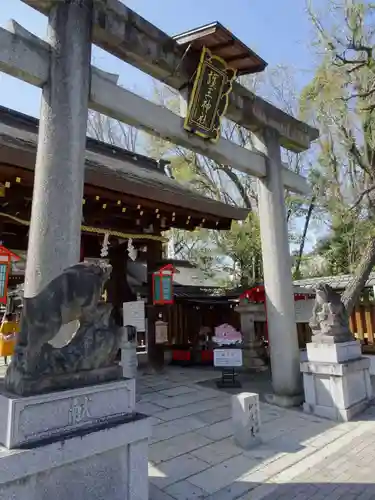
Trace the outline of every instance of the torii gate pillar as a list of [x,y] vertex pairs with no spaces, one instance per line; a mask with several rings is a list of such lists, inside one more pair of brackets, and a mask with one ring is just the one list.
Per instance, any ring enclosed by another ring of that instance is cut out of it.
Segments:
[[257,135],[257,146],[267,157],[267,177],[258,180],[258,197],[263,263],[265,288],[266,294],[268,330],[270,346],[272,381],[274,394],[270,396],[270,402],[283,406],[291,406],[300,404],[303,400],[302,381],[300,370],[300,356],[295,318],[293,287],[286,215],[284,199],[284,189],[281,172],[281,157],[279,137],[275,130],[268,128],[263,131],[262,135]]
[[94,0],[84,0],[78,1],[63,0],[53,4],[49,15],[47,39],[51,47],[49,79],[43,88],[31,218],[25,281],[25,297],[32,297],[39,293],[44,286],[58,275],[66,268],[79,262],[83,188],[84,188],[84,168],[90,74],[92,10]]

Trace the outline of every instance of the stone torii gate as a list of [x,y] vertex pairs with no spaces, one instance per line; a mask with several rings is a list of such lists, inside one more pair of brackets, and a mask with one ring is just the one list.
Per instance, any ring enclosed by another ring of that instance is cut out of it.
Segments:
[[302,390],[299,362],[299,353],[295,320],[287,226],[284,201],[284,188],[303,194],[310,193],[305,179],[286,168],[281,161],[280,146],[295,151],[304,151],[318,136],[318,132],[263,100],[237,83],[233,87],[226,116],[253,132],[257,139],[258,151],[251,151],[222,138],[214,145],[188,133],[183,129],[181,117],[118,86],[116,77],[90,66],[91,43],[96,45],[183,93],[197,65],[173,39],[129,9],[118,0],[22,0],[48,17],[47,41],[42,41],[12,21],[7,29],[0,29],[0,70],[43,89],[42,102],[25,286],[25,296],[32,296],[64,269],[79,261],[80,233],[84,171],[84,155],[88,108],[95,110],[197,152],[259,179],[259,209],[270,344],[273,382],[276,403],[287,404],[299,403]]

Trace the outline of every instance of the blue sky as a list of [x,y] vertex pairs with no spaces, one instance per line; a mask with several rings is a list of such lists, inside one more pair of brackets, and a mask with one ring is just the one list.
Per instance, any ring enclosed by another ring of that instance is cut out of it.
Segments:
[[[300,87],[308,80],[312,66],[312,58],[309,43],[311,39],[311,26],[304,11],[305,1],[301,0],[226,0],[191,0],[187,1],[175,0],[128,0],[124,3],[167,33],[173,35],[215,21],[219,21],[250,47],[259,53],[271,66],[284,65],[295,68],[298,72],[297,82]],[[39,115],[40,90],[0,73],[0,104],[35,116]],[[152,86],[149,78],[135,69],[94,47],[93,58],[94,64],[105,70],[120,74],[120,82],[126,87],[144,95],[150,93]],[[18,0],[1,0],[0,25],[4,26],[9,19],[14,19],[28,30],[43,38],[46,31],[46,18]]]
[[[296,70],[295,82],[300,88],[311,79],[314,63],[310,43],[312,39],[312,28],[305,11],[305,0],[219,0],[126,0],[126,5],[169,34],[174,35],[214,21],[219,21],[245,43],[267,61],[270,67],[282,65]],[[39,113],[41,90],[0,73],[0,104],[37,117]],[[104,70],[120,75],[120,83],[125,87],[145,96],[152,96],[154,89],[152,80],[143,73],[95,47],[93,51],[93,63]],[[42,38],[45,36],[47,22],[45,17],[18,0],[1,0],[0,26],[4,26],[9,19],[14,19],[25,28]],[[318,4],[325,0],[314,0]],[[313,231],[309,234],[314,238]]]

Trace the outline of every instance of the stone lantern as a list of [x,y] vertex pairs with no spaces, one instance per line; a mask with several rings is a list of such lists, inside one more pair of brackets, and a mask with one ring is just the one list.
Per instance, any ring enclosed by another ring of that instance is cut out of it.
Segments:
[[265,322],[266,318],[264,304],[244,301],[241,301],[239,305],[236,308],[236,312],[240,314],[241,330],[243,337],[243,369],[246,371],[264,371],[268,369],[265,360],[265,349],[262,340],[257,338],[255,330],[255,322]]

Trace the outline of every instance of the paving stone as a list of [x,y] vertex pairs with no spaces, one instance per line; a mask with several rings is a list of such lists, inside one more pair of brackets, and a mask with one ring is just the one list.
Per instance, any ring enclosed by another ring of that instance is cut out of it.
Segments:
[[[153,403],[155,402],[158,406],[162,406],[158,402],[162,399],[159,392],[149,392],[149,393],[141,394],[139,395],[139,399],[136,400],[140,403]],[[164,408],[162,407],[158,409],[160,411]]]
[[174,499],[179,500],[200,500],[205,498],[206,494],[202,489],[193,485],[187,481],[183,480],[170,486],[166,488],[165,492],[171,495]]
[[173,382],[167,381],[161,381],[160,379],[156,379],[149,382],[148,381],[148,386],[153,389],[153,390],[158,392],[160,391],[167,390],[173,388],[175,384]]
[[268,404],[260,402],[260,404],[261,422],[264,423],[275,420],[279,418],[285,417],[286,410],[277,408]]
[[[270,498],[270,494],[278,487],[273,484],[267,483],[268,484],[263,484],[254,489],[242,496],[237,499],[238,500],[263,500],[267,498],[269,499]],[[215,500],[214,498],[211,500]]]
[[167,440],[152,444],[149,447],[149,460],[155,464],[171,459],[210,444],[212,441],[194,432],[188,432],[190,433],[183,434]]
[[305,440],[303,444],[308,445],[314,446],[316,448],[320,448],[332,442],[340,437],[345,433],[345,429],[336,428],[325,431],[323,435],[320,433]]
[[229,438],[219,441],[218,441],[199,448],[191,452],[192,455],[212,465],[215,465],[228,459],[242,454],[242,450],[234,444],[233,440]]
[[164,390],[160,393],[164,395],[162,396],[172,397],[190,393],[198,391],[196,387],[180,385],[181,386],[173,387],[170,389]]
[[149,480],[159,488],[163,490],[168,486],[174,483],[185,479],[210,467],[210,465],[203,461],[189,454],[185,454],[171,460],[155,465],[149,466]]
[[149,500],[175,500],[175,499],[152,484],[150,484],[149,487]]
[[152,427],[153,427],[161,423],[164,423],[164,421],[162,421],[162,420],[155,417],[149,417],[149,420]]
[[[311,451],[307,449],[297,453],[291,453],[283,455],[278,458],[267,463],[261,463],[260,466],[266,478],[268,479],[278,474],[288,468],[296,464],[307,455]],[[248,457],[248,455],[243,454]],[[252,475],[252,472],[249,473]]]
[[231,458],[200,473],[192,476],[188,480],[189,482],[210,494],[212,494],[233,483],[237,482],[241,482],[242,477],[250,471],[250,470],[258,465],[257,461],[252,461],[242,455],[239,455]]
[[164,421],[168,421],[175,420],[182,417],[191,415],[203,412],[207,410],[213,411],[217,408],[228,405],[228,403],[220,398],[210,399],[210,400],[193,403],[187,406],[169,409],[168,410],[160,411],[156,416]]
[[208,424],[213,424],[225,420],[229,419],[231,416],[231,408],[229,404],[224,406],[216,408],[214,411],[208,410],[195,414],[195,418],[197,418]]
[[357,498],[357,500],[373,500],[375,497],[375,491],[373,490],[364,490]]
[[290,453],[295,453],[304,449],[304,447],[298,439],[294,439],[290,436],[288,432],[286,434],[273,439],[268,441],[264,440],[262,442],[266,441],[266,446],[275,451],[285,453],[285,454]]
[[227,419],[229,420],[224,420],[211,425],[200,428],[197,432],[202,435],[206,437],[215,441],[221,440],[228,437],[233,435],[233,427],[231,419]]
[[272,421],[261,425],[261,430],[260,435],[263,442],[267,442],[286,434],[290,432],[295,429],[296,429],[297,425],[292,421],[290,421],[286,418],[282,418],[277,420],[277,425]]
[[245,493],[249,493],[259,485],[256,483],[249,483],[241,481],[236,481],[230,485],[212,494],[205,497],[205,500],[236,500],[243,496]]
[[[371,407],[358,421],[339,424],[288,409],[282,409],[261,402],[262,437],[265,441],[258,448],[245,452],[235,446],[230,436],[230,407],[228,394],[196,386],[193,381],[217,378],[217,374],[210,371],[180,368],[167,369],[163,375],[142,376],[137,387],[140,408],[147,414],[152,415],[151,420],[154,425],[154,441],[150,448],[150,491],[150,500],[172,500],[203,498],[210,500],[322,500],[375,500],[375,489],[373,467],[375,460],[375,407]],[[169,408],[162,409],[162,404]]]
[[169,409],[181,407],[186,407],[190,404],[215,398],[219,398],[223,400],[222,394],[217,392],[210,394],[204,391],[197,391],[186,394],[182,394],[174,397],[164,397],[160,396],[158,403],[161,406]]
[[288,454],[284,452],[277,451],[269,446],[262,445],[252,450],[248,450],[243,452],[244,455],[251,459],[259,461],[266,465],[271,463],[276,460]]
[[156,392],[151,388],[148,386],[144,386],[137,383],[136,384],[136,390],[137,394],[142,395],[151,394]]
[[145,402],[143,403],[141,402],[136,404],[136,410],[140,413],[150,416],[154,416],[155,414],[161,412],[162,408],[153,403]]
[[176,436],[184,434],[191,431],[199,429],[205,425],[199,420],[192,417],[185,417],[169,422],[165,422],[159,419],[160,424],[153,427],[152,434],[151,443],[153,443],[164,440],[169,439]]

